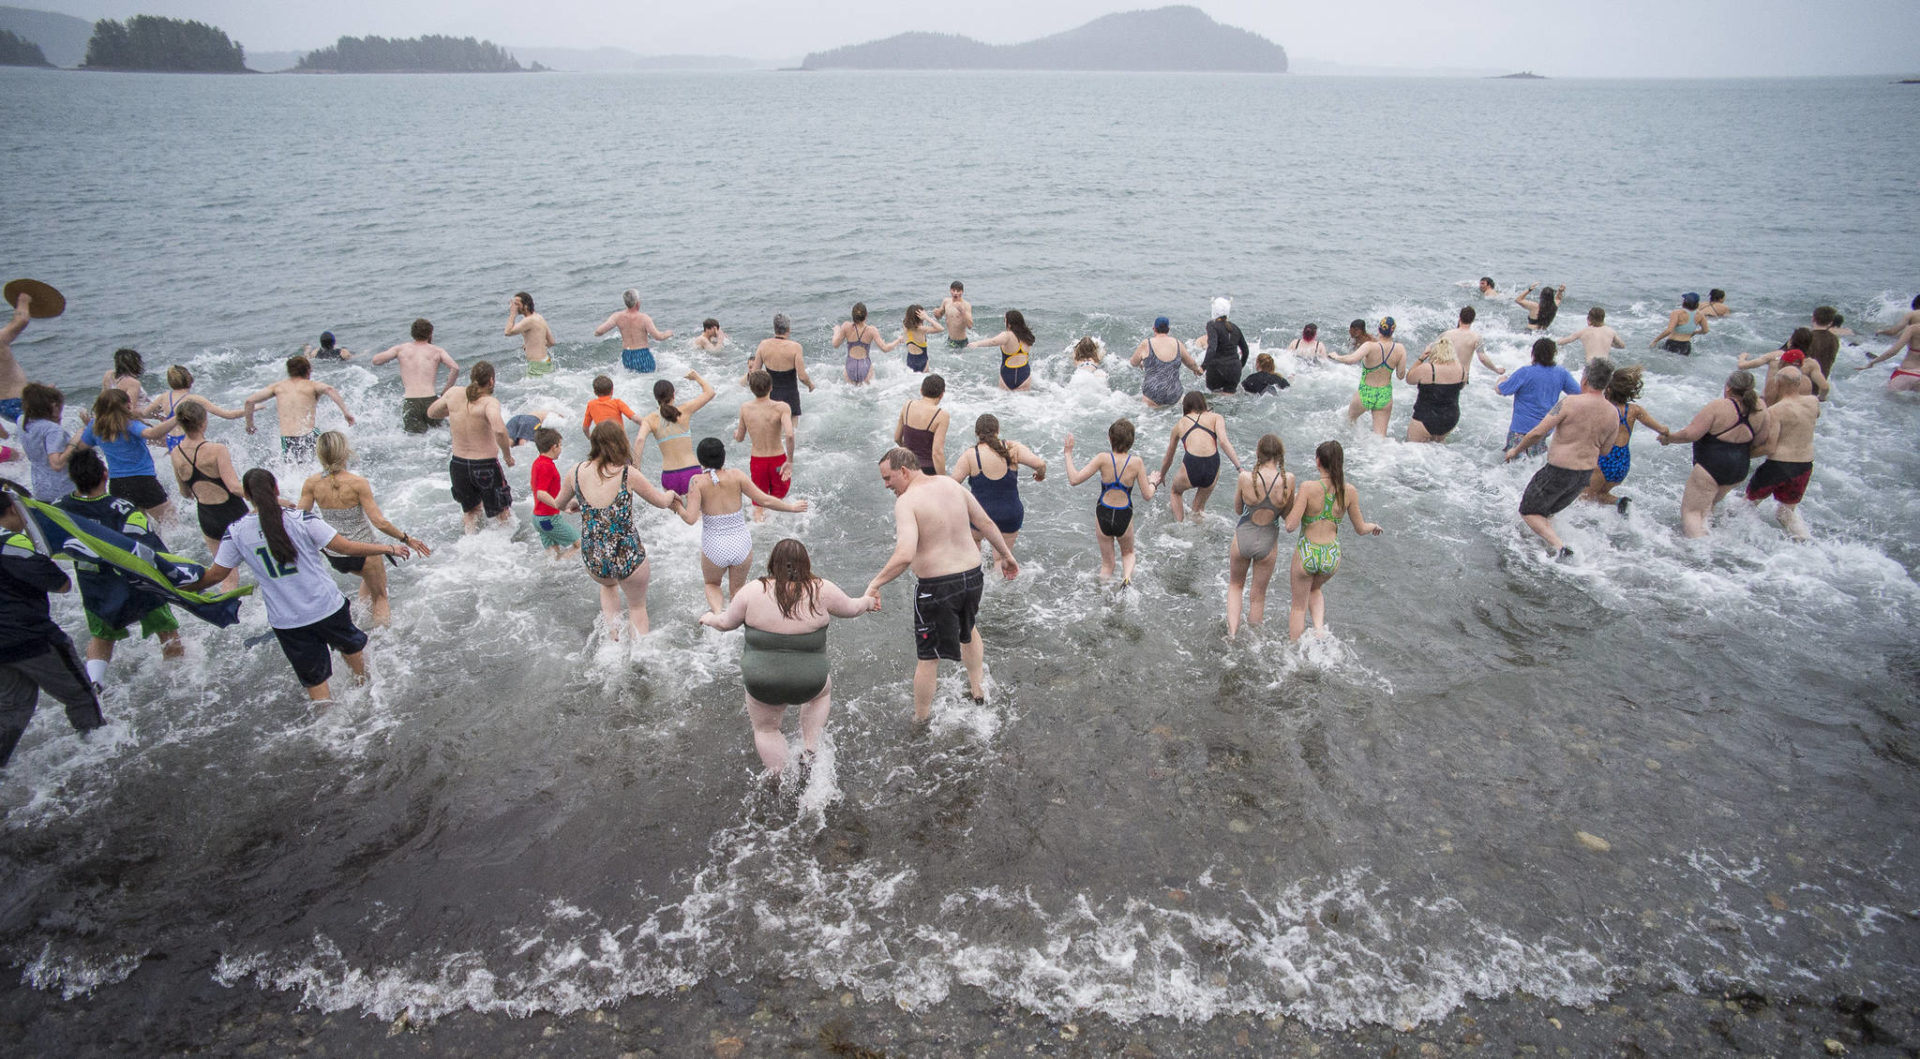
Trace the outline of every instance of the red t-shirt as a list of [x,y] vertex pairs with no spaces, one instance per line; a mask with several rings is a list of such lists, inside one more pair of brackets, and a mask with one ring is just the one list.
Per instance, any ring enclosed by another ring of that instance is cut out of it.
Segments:
[[559,509],[538,499],[536,494],[543,492],[555,497],[559,496],[562,486],[562,479],[556,464],[551,458],[543,454],[536,458],[532,466],[531,484],[536,493],[534,512],[536,516],[551,516],[559,513]]

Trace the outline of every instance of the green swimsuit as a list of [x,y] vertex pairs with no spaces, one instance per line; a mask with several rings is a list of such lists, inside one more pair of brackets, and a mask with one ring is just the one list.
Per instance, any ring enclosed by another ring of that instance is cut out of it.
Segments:
[[1358,389],[1363,408],[1369,410],[1379,410],[1389,408],[1392,402],[1393,392],[1391,377],[1385,385],[1375,386],[1367,384],[1365,380],[1372,371],[1386,367],[1393,347],[1389,345],[1387,355],[1379,365],[1368,366],[1363,359],[1361,363],[1362,377]]
[[1340,558],[1340,547],[1337,539],[1322,544],[1310,542],[1305,534],[1307,525],[1317,521],[1331,520],[1337,523],[1342,516],[1334,513],[1334,498],[1329,491],[1324,498],[1322,511],[1317,515],[1307,514],[1302,517],[1301,534],[1296,548],[1303,572],[1312,575],[1332,575],[1337,569]]

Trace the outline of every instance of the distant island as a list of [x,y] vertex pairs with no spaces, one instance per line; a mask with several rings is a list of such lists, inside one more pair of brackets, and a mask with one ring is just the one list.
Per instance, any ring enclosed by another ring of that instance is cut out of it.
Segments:
[[0,29],[0,65],[18,66],[51,67],[39,45],[24,39],[4,29]]
[[1197,8],[1185,5],[1107,15],[1073,30],[1015,45],[991,45],[959,35],[916,32],[806,55],[800,69],[947,69],[1260,72],[1285,73],[1289,66],[1284,48],[1252,32],[1218,23]]
[[1491,79],[1535,80],[1541,80],[1548,79],[1543,75],[1536,74],[1531,71],[1523,71],[1499,76]]
[[180,72],[246,72],[244,49],[216,27],[195,21],[136,15],[124,23],[106,18],[95,23],[82,68],[94,70]]
[[[373,36],[363,38],[341,37],[334,45],[306,53],[293,68],[295,72],[367,73],[509,73],[527,71],[511,54],[489,41],[433,35],[410,39],[389,39]],[[532,69],[544,69],[537,62]]]
[[58,13],[0,5],[0,28],[38,46],[51,64],[61,67],[77,67],[84,61],[88,44],[95,28],[92,22]]

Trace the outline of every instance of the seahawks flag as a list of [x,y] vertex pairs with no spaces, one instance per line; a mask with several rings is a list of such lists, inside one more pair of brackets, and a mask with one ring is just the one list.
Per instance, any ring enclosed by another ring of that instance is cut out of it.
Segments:
[[50,554],[63,553],[76,561],[114,568],[126,576],[107,579],[99,598],[89,601],[89,608],[110,626],[125,626],[162,603],[179,606],[195,616],[220,628],[237,623],[241,598],[253,591],[252,584],[224,593],[187,592],[176,586],[197,580],[206,568],[181,556],[157,551],[136,539],[46,503],[16,495],[15,500],[29,510]]

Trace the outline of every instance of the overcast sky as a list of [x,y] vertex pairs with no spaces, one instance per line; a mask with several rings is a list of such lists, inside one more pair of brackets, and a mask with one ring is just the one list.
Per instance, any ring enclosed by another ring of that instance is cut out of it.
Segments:
[[[1198,5],[1217,20],[1265,35],[1295,56],[1365,66],[1524,68],[1554,76],[1737,76],[1920,73],[1920,0],[1484,0],[1478,3],[1384,0],[1355,4],[1336,0],[1206,0]],[[912,0],[335,0],[317,4],[280,0],[9,0],[12,4],[95,18],[147,13],[198,19],[219,26],[252,51],[307,50],[346,35],[412,36],[427,33],[475,36],[512,46],[618,46],[644,54],[725,54],[774,59],[919,29],[961,33],[992,43],[1010,43],[1068,29],[1103,14],[1158,5],[1143,0],[969,0],[965,3]]]

